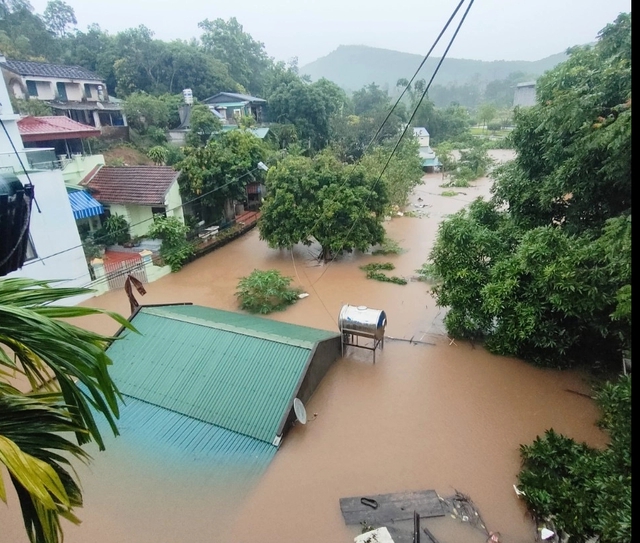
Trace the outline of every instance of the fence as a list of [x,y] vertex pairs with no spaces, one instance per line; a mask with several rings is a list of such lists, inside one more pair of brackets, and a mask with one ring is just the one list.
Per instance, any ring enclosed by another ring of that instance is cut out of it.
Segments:
[[148,283],[145,264],[140,256],[139,258],[115,262],[104,262],[104,270],[109,290],[124,288],[125,282],[128,275],[131,275],[143,283]]

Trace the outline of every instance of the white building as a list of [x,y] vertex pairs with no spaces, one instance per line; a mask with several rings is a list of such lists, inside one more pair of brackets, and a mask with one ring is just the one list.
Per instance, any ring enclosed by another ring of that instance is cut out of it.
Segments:
[[514,107],[525,107],[534,106],[536,103],[536,82],[534,81],[517,84],[514,93]]
[[[85,286],[91,281],[86,260],[62,174],[61,169],[46,169],[55,159],[54,151],[50,150],[54,160],[50,161],[41,161],[28,160],[32,150],[40,154],[48,151],[42,149],[26,150],[23,146],[17,123],[19,116],[13,113],[6,85],[3,80],[0,84],[0,119],[4,128],[0,128],[0,172],[17,176],[24,186],[30,181],[34,187],[35,202],[32,208],[29,232],[30,239],[27,260],[21,269],[10,273],[5,277],[23,277],[64,282],[64,286]],[[68,299],[69,304],[77,303],[81,299]]]

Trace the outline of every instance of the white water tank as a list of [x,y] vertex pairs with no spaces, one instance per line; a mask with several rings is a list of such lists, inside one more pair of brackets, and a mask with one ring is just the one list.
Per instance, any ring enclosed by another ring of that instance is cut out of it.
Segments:
[[373,338],[377,340],[383,340],[387,321],[386,314],[384,311],[366,307],[367,306],[356,306],[348,305],[343,305],[339,315],[338,324],[341,333],[347,333],[365,337]]

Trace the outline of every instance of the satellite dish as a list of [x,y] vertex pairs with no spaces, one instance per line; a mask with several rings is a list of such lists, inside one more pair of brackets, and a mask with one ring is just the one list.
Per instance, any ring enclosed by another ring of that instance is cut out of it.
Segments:
[[307,417],[306,410],[301,400],[295,398],[293,402],[293,406],[295,415],[298,422],[304,425],[307,421]]

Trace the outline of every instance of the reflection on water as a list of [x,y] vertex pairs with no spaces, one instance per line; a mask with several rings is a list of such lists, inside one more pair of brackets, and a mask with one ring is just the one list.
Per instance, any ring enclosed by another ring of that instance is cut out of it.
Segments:
[[[315,261],[316,248],[300,246],[292,252],[268,249],[256,230],[149,286],[142,303],[190,302],[225,309],[237,309],[234,294],[238,279],[256,269],[280,269],[311,295],[272,319],[337,331],[337,317],[343,304],[366,305],[387,312],[389,336],[423,342],[386,341],[373,366],[370,351],[350,349],[332,368],[307,406],[307,412],[318,416],[303,426],[294,426],[260,480],[238,486],[232,471],[204,476],[168,459],[163,468],[122,461],[140,454],[127,451],[128,443],[120,438],[110,442],[106,453],[97,453],[90,468],[81,470],[86,506],[80,513],[83,525],[66,530],[69,543],[264,542],[268,543],[351,542],[359,529],[345,526],[338,506],[340,497],[434,488],[443,497],[459,491],[473,498],[490,530],[501,532],[503,543],[533,542],[534,529],[513,489],[520,466],[518,447],[550,428],[598,447],[606,439],[594,425],[598,412],[590,400],[566,390],[588,391],[579,374],[534,368],[518,360],[490,355],[479,346],[451,341],[442,333],[442,310],[436,307],[425,283],[411,281],[405,286],[368,281],[358,266],[371,261],[391,261],[397,266],[392,274],[411,278],[425,261],[442,217],[455,212],[476,197],[490,193],[487,179],[453,197],[442,197],[441,175],[431,173],[413,195],[412,204],[423,205],[424,218],[397,217],[386,224],[388,234],[406,250],[397,256],[352,255],[324,266]],[[474,542],[466,527],[444,519],[429,519],[426,524],[442,543]],[[86,303],[128,314],[128,303],[123,290],[98,297]],[[112,332],[117,328],[105,318],[85,319],[86,327]],[[498,158],[509,158],[509,152],[493,151]]]

